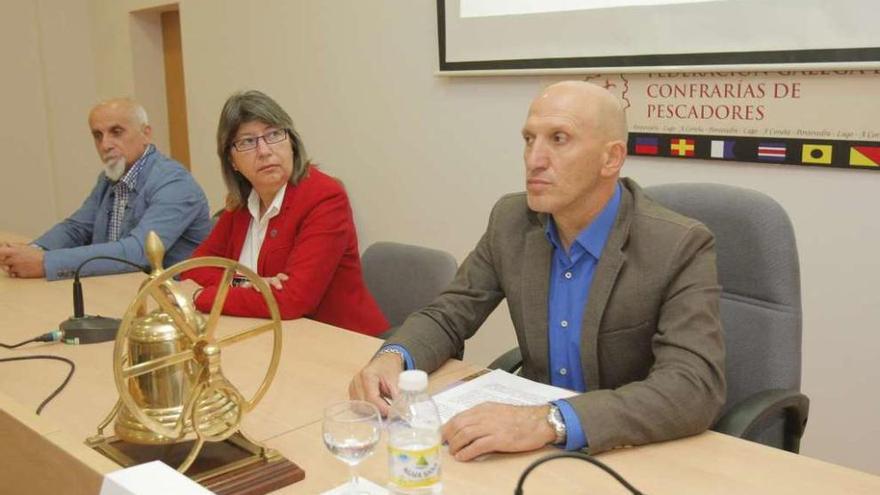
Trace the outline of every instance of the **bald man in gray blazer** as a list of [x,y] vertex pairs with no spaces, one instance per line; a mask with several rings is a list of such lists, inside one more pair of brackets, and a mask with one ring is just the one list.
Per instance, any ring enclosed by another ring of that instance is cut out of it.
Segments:
[[646,197],[634,181],[618,177],[626,155],[627,130],[624,111],[618,99],[602,88],[582,82],[563,82],[548,87],[533,102],[523,129],[527,192],[504,196],[493,208],[485,234],[460,268],[450,287],[427,307],[411,315],[374,358],[351,380],[350,396],[371,401],[385,413],[389,409],[382,396],[397,396],[396,377],[405,367],[434,371],[450,358],[463,356],[464,344],[505,297],[523,356],[523,376],[533,380],[563,386],[582,393],[547,405],[522,407],[487,402],[454,416],[441,431],[456,459],[466,461],[488,452],[520,452],[552,445],[597,453],[611,448],[673,439],[702,432],[714,422],[725,400],[724,352],[713,234],[701,223],[672,212]]

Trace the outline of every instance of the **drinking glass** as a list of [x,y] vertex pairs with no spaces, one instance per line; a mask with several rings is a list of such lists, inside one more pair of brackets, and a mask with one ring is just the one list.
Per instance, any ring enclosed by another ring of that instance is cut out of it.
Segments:
[[348,492],[352,494],[367,493],[360,490],[356,466],[373,452],[380,439],[381,429],[380,413],[376,407],[368,402],[356,400],[347,400],[328,406],[324,411],[322,434],[324,443],[330,452],[339,459],[349,465],[351,478]]

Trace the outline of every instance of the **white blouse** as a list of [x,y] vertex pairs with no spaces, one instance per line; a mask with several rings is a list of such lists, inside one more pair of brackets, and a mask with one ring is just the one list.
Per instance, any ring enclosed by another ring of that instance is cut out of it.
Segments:
[[252,189],[248,198],[248,209],[252,218],[250,224],[247,235],[238,261],[245,266],[256,272],[259,255],[266,233],[269,221],[280,213],[280,209],[283,201],[287,185],[286,182],[275,196],[262,218],[259,218],[260,202],[260,198],[256,191]]

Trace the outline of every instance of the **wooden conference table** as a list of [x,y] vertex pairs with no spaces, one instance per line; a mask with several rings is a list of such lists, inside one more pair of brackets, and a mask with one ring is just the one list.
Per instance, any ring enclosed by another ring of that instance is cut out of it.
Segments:
[[[97,494],[102,475],[119,467],[82,444],[117,400],[111,369],[113,342],[89,345],[33,344],[14,350],[0,349],[0,357],[46,354],[68,357],[78,365],[70,384],[37,417],[34,412],[38,404],[65,378],[68,367],[56,361],[20,361],[0,364],[0,493],[44,493]],[[276,378],[264,399],[245,420],[243,428],[252,437],[276,449],[305,469],[306,479],[276,492],[287,494],[317,494],[346,482],[349,470],[326,450],[321,439],[321,412],[326,405],[346,398],[349,379],[376,351],[381,341],[309,320],[284,321],[282,358]],[[711,432],[676,441],[609,452],[598,456],[647,494],[817,494],[838,493],[874,495],[880,493],[880,477]],[[72,313],[71,282],[11,279],[0,273],[0,342],[15,343],[52,330]],[[556,449],[548,448],[532,453],[491,455],[477,462],[459,463],[444,453],[443,464],[444,494],[512,493],[520,473],[533,460]],[[595,494],[622,494],[626,491],[603,472],[577,460],[558,460],[541,466],[531,474],[524,490],[530,494],[590,493]],[[86,313],[121,317],[144,275],[127,274],[83,279]],[[255,390],[264,374],[271,347],[271,338],[265,335],[223,350],[223,371],[245,393]],[[431,387],[436,391],[479,369],[459,361],[451,361],[431,375]],[[374,455],[359,466],[361,475],[382,485],[388,480],[384,440]],[[252,327],[255,320],[223,317],[220,327],[230,330]],[[11,238],[0,233],[0,241]]]

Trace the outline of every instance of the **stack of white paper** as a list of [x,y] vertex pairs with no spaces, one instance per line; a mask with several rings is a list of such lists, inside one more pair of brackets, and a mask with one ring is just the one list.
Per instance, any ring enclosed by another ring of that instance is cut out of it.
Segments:
[[444,423],[456,414],[484,402],[497,402],[515,405],[538,405],[545,404],[551,401],[576,395],[575,392],[562,388],[536,382],[521,377],[501,370],[494,370],[490,372],[439,393],[433,397],[438,406],[441,418]]
[[186,495],[213,495],[213,493],[174,469],[159,461],[153,461],[117,471],[105,475],[99,495],[140,495],[163,494]]

